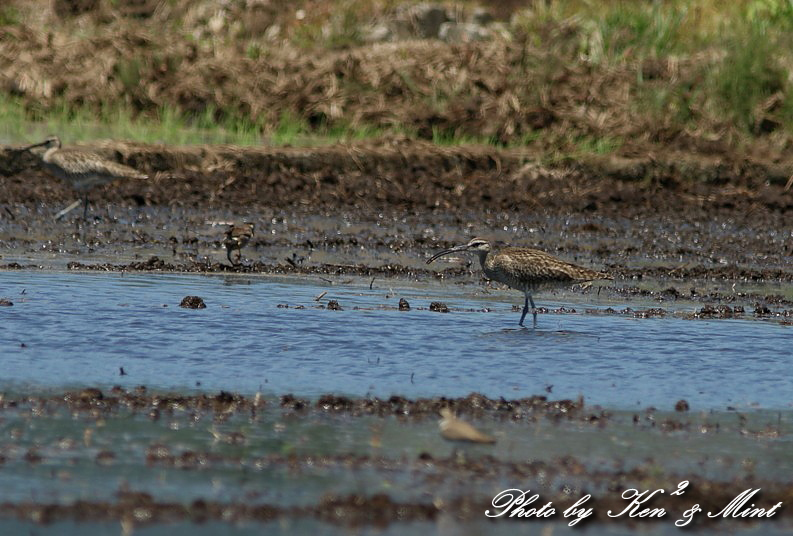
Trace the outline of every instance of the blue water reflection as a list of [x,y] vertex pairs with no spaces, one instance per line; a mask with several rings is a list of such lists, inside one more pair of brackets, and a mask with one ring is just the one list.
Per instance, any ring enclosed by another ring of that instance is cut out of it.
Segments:
[[[512,398],[541,393],[552,384],[552,398],[584,396],[588,402],[621,409],[651,405],[667,408],[683,397],[696,409],[755,406],[786,409],[793,401],[793,381],[788,373],[790,329],[777,323],[752,320],[686,320],[674,317],[639,319],[610,315],[539,315],[539,329],[517,329],[518,313],[511,312],[511,302],[520,302],[518,294],[474,296],[470,287],[449,284],[411,287],[404,281],[390,281],[371,291],[367,284],[328,285],[319,280],[179,275],[82,274],[51,272],[0,272],[0,297],[10,298],[16,305],[0,308],[0,386],[4,388],[140,385],[164,389],[232,390],[241,392],[294,393],[306,396],[329,392],[357,395],[457,396],[476,391],[490,396]],[[493,309],[490,313],[461,311],[442,314],[418,309],[439,298],[455,309]],[[202,310],[181,309],[178,302],[187,294],[201,295],[208,307]],[[344,311],[317,309],[316,295],[328,290],[322,301],[338,299]],[[400,297],[406,297],[414,309],[403,313],[394,309]],[[567,302],[563,304],[581,309],[590,304]],[[556,305],[550,295],[537,303]],[[572,295],[569,300],[596,299]],[[118,375],[121,366],[129,375]]]

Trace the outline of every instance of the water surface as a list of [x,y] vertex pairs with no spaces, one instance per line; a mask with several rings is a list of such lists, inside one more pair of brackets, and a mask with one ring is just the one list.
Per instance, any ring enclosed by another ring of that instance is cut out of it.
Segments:
[[[577,314],[540,314],[537,329],[518,328],[519,313],[511,309],[522,300],[516,292],[484,292],[476,285],[436,284],[412,285],[404,281],[376,281],[371,290],[368,281],[341,279],[332,280],[241,276],[157,275],[10,271],[0,273],[0,296],[11,299],[15,306],[0,308],[0,385],[3,389],[56,388],[75,386],[145,385],[160,389],[228,390],[247,393],[318,395],[329,392],[352,395],[461,396],[471,392],[514,398],[551,391],[554,398],[585,396],[588,403],[626,409],[653,405],[668,409],[682,397],[695,409],[789,408],[793,398],[789,351],[790,328],[775,322],[754,320],[687,320],[673,314],[662,318],[637,319],[619,315],[580,314],[585,308],[626,307],[595,295],[538,295],[537,306],[576,308]],[[184,295],[201,295],[208,308],[196,311],[177,307]],[[445,315],[426,310],[431,301],[444,301],[453,311]],[[334,298],[344,310],[336,311],[318,308]],[[410,301],[412,311],[395,310],[400,296]],[[681,303],[672,307],[694,311],[696,305]],[[120,366],[129,374],[119,376]]]

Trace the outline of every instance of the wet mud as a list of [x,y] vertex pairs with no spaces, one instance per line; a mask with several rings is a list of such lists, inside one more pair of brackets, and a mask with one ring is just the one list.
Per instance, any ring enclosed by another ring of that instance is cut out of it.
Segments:
[[[383,493],[370,496],[355,494],[341,496],[331,495],[315,505],[303,507],[286,507],[270,504],[251,504],[198,499],[189,504],[159,501],[147,493],[119,493],[118,501],[79,501],[69,505],[34,502],[0,505],[0,517],[27,520],[42,524],[70,520],[82,522],[118,521],[141,526],[158,523],[223,521],[227,523],[264,522],[280,519],[299,519],[312,518],[333,524],[351,527],[373,526],[385,527],[391,524],[421,521],[435,521],[439,516],[453,514],[458,521],[479,521],[482,512],[491,508],[491,497],[469,497],[444,501],[441,506],[429,500],[422,502],[400,502]],[[728,489],[720,482],[703,482],[702,487],[688,492],[687,497],[706,512],[721,512],[741,490],[762,486],[764,499],[771,505],[789,500],[789,493],[784,485],[769,486],[764,482],[746,480],[733,482]],[[622,512],[626,507],[625,500],[608,498],[597,500],[598,510],[593,512],[587,523],[619,523],[605,512]],[[683,514],[674,498],[661,496],[653,502],[653,508],[662,508],[675,519],[682,518]],[[543,499],[554,504],[561,512],[569,508],[576,502],[565,492],[543,495]],[[670,523],[667,518],[650,517],[645,519],[627,521],[629,527],[639,524]],[[775,523],[790,523],[791,514],[783,508],[774,511]],[[641,478],[642,474],[627,474],[622,478],[609,476],[615,486]],[[725,520],[703,518],[696,526],[710,526],[716,528]],[[679,482],[671,479],[664,482],[656,480],[657,484],[673,491]],[[505,471],[508,476],[518,479],[520,471]],[[455,465],[454,460],[440,460],[440,465]],[[541,466],[533,469],[533,474],[542,473],[546,468]],[[507,518],[505,522],[520,523],[519,519]],[[425,464],[435,464],[436,460],[422,460]],[[302,463],[313,465],[313,458]],[[481,460],[480,466],[487,464],[490,460]],[[300,465],[300,461],[291,461],[291,465]],[[746,525],[750,520],[740,520]],[[358,460],[364,464],[369,460]]]
[[[490,288],[474,259],[453,256],[430,270],[424,262],[431,254],[481,235],[501,244],[534,246],[570,261],[610,272],[616,281],[573,292],[598,294],[623,303],[606,309],[538,307],[539,314],[581,314],[700,320],[754,318],[793,325],[793,251],[787,214],[793,206],[793,194],[784,188],[786,177],[756,166],[701,161],[696,165],[671,164],[673,160],[609,161],[608,157],[546,167],[517,152],[488,149],[443,149],[402,141],[393,145],[241,151],[223,148],[173,150],[126,144],[99,146],[110,157],[145,171],[154,178],[146,183],[110,183],[90,193],[89,221],[82,223],[76,213],[57,223],[51,216],[74,199],[73,191],[21,156],[0,156],[0,269],[270,275],[318,278],[331,285],[353,283],[386,288],[393,279],[466,285],[488,293]],[[763,505],[791,502],[789,484],[771,473],[755,474],[752,468],[791,434],[786,420],[731,411],[717,415],[693,412],[677,395],[665,408],[618,412],[585,404],[584,399],[552,400],[545,396],[494,399],[475,394],[462,398],[349,397],[331,393],[311,400],[294,393],[272,398],[225,392],[210,394],[149,392],[146,388],[87,388],[62,393],[0,395],[0,415],[10,430],[0,452],[2,470],[67,472],[97,467],[110,471],[127,466],[179,475],[217,471],[283,471],[292,479],[330,472],[346,482],[374,474],[377,482],[409,477],[412,489],[429,490],[420,496],[332,491],[291,506],[257,494],[225,500],[208,495],[176,501],[147,489],[121,487],[104,498],[84,497],[72,502],[43,499],[9,500],[0,505],[0,517],[41,523],[117,521],[133,525],[183,521],[192,523],[310,519],[341,526],[384,526],[451,515],[460,520],[479,520],[493,498],[481,490],[502,489],[504,482],[543,486],[543,498],[564,509],[585,491],[597,496],[596,523],[617,522],[604,512],[625,508],[619,491],[633,487],[674,489],[682,479],[695,481],[684,502],[717,512],[747,488],[762,488]],[[731,454],[715,457],[720,466],[707,470],[708,456],[681,468],[657,449],[646,457],[613,456],[617,443],[607,447],[609,463],[583,455],[563,454],[542,457],[528,449],[519,457],[482,450],[452,452],[402,446],[391,451],[378,429],[396,426],[401,438],[416,429],[442,443],[437,430],[438,411],[445,406],[491,433],[514,434],[517,430],[551,430],[547,453],[570,447],[563,433],[589,434],[601,441],[621,434],[626,443],[702,439],[710,445],[727,440]],[[315,440],[297,450],[249,450],[266,435],[294,426],[312,426],[339,418],[348,434],[360,423],[369,428],[365,449],[329,452]],[[68,459],[35,436],[37,418],[86,423],[82,438],[68,440]],[[256,234],[242,251],[242,263],[230,266],[222,246],[227,222],[255,221]],[[91,434],[132,423],[155,427],[155,434],[137,434],[138,447],[124,449],[122,434],[114,442],[92,445]],[[383,308],[443,313],[464,311],[442,303],[410,299]],[[283,308],[324,308],[332,312],[358,309],[341,299],[322,301],[322,294],[310,305],[278,304]],[[678,514],[681,503],[665,495],[652,504]],[[186,442],[181,433],[198,423],[208,429]],[[219,307],[188,295],[183,307]],[[782,507],[776,519],[789,524],[793,510]],[[751,449],[765,453],[750,460]]]
[[[377,210],[393,207],[409,211],[534,211],[538,210],[600,212],[604,215],[641,216],[665,211],[682,218],[705,211],[714,214],[729,212],[752,217],[755,221],[766,220],[772,212],[793,209],[793,196],[785,186],[789,175],[768,166],[700,157],[696,164],[679,155],[627,158],[608,155],[583,156],[576,160],[545,164],[524,150],[483,147],[444,148],[418,141],[398,140],[391,142],[365,143],[315,148],[240,148],[216,146],[178,148],[130,143],[103,142],[89,149],[152,175],[152,179],[143,184],[136,182],[118,182],[98,189],[95,199],[103,202],[197,208],[264,208],[311,204],[313,211],[351,208]],[[0,179],[8,203],[32,204],[71,201],[69,189],[42,172],[36,158],[13,147],[0,147]]]
[[231,414],[255,413],[259,409],[272,405],[289,410],[319,412],[344,413],[352,416],[371,415],[421,419],[430,416],[437,416],[440,409],[446,407],[472,415],[496,413],[503,419],[521,420],[543,416],[554,419],[573,419],[591,422],[607,417],[607,413],[584,415],[584,400],[552,400],[540,395],[525,398],[508,400],[504,398],[494,399],[475,393],[463,398],[447,398],[443,397],[411,399],[399,396],[382,399],[377,397],[358,398],[329,394],[321,396],[314,400],[299,398],[292,394],[286,394],[274,399],[222,391],[214,395],[204,394],[150,393],[144,385],[129,389],[115,386],[106,393],[95,387],[48,396],[36,395],[16,397],[9,395],[0,395],[0,411],[36,407],[36,411],[44,413],[66,408],[71,412],[88,412],[96,416],[128,411],[145,413],[155,410],[172,414],[185,411],[204,413],[216,419]]
[[[566,259],[605,269],[624,281],[654,279],[756,282],[793,282],[793,247],[785,215],[793,206],[793,193],[767,174],[732,167],[728,178],[687,166],[684,171],[671,167],[631,175],[586,162],[545,167],[519,152],[489,148],[454,149],[409,142],[390,145],[337,146],[317,149],[255,149],[211,148],[179,149],[127,144],[105,144],[106,155],[147,172],[153,177],[150,181],[114,182],[91,191],[89,221],[83,225],[76,210],[63,221],[53,222],[52,215],[75,198],[68,186],[40,170],[35,160],[0,148],[0,188],[5,194],[0,211],[0,265],[7,269],[40,265],[44,254],[67,260],[71,268],[136,271],[314,273],[413,278],[439,273],[445,277],[470,276],[477,267],[457,262],[428,271],[421,261],[433,252],[480,235],[505,244],[533,246]],[[242,251],[243,264],[233,267],[224,261],[223,234],[227,221],[255,221],[257,234]]]
[[[508,434],[525,434],[537,427],[585,427],[593,433],[607,436],[627,425],[635,436],[664,437],[687,443],[689,435],[739,438],[762,446],[790,435],[789,426],[768,424],[762,416],[729,412],[716,415],[689,415],[687,401],[670,402],[667,412],[651,408],[615,414],[585,404],[583,400],[552,400],[540,395],[512,400],[488,398],[477,393],[461,398],[406,399],[395,395],[387,399],[327,395],[307,400],[288,394],[277,397],[248,396],[222,391],[216,394],[181,394],[150,392],[143,386],[130,389],[115,387],[106,391],[94,388],[44,395],[4,395],[0,401],[0,416],[12,424],[10,437],[0,452],[0,462],[6,472],[20,465],[36,467],[59,462],[67,452],[71,472],[92,464],[108,470],[131,465],[157,470],[159,474],[222,471],[286,472],[296,479],[340,471],[347,475],[373,474],[392,481],[403,475],[429,489],[457,489],[456,493],[439,498],[426,493],[420,500],[381,493],[325,493],[314,502],[295,505],[271,502],[256,492],[233,500],[198,498],[182,502],[160,498],[154,493],[122,486],[103,500],[89,498],[72,502],[50,502],[42,498],[0,504],[0,518],[13,518],[46,524],[67,520],[83,522],[118,521],[139,525],[180,521],[202,523],[215,520],[224,522],[263,521],[290,518],[311,518],[342,526],[381,526],[412,521],[431,521],[449,513],[462,520],[478,520],[493,498],[481,492],[505,482],[537,482],[545,501],[551,501],[560,510],[571,506],[581,491],[598,492],[593,522],[623,523],[604,514],[609,510],[620,511],[627,505],[618,492],[632,487],[676,489],[682,477],[660,460],[615,459],[608,465],[564,453],[540,459],[531,454],[504,457],[493,455],[489,446],[448,454],[419,449],[415,455],[395,454],[381,438],[383,426],[397,426],[401,436],[434,430],[440,408],[449,407],[465,419],[474,419],[493,430],[508,427]],[[319,426],[327,418],[342,419],[353,428],[357,419],[370,428],[370,450],[359,452],[304,451],[287,453],[250,449],[251,438],[241,431],[253,424],[276,431],[300,425]],[[782,474],[776,479],[747,472],[748,460],[727,456],[720,462],[741,468],[733,477],[714,478],[704,469],[686,494],[686,503],[698,503],[706,511],[719,512],[744,489],[762,488],[762,503],[769,505],[790,500],[790,489]],[[90,432],[107,434],[120,433],[137,420],[175,431],[169,435],[159,433],[135,447],[93,446]],[[37,423],[61,418],[85,424],[81,442],[64,437],[55,438],[57,449],[40,439],[31,446],[26,437],[36,434]],[[187,423],[213,423],[203,440],[186,445]],[[681,501],[662,494],[651,505],[682,516]],[[793,512],[783,507],[776,516],[777,523],[789,523]],[[724,520],[702,517],[699,523],[714,525]],[[632,522],[660,522],[659,517]],[[128,423],[117,429],[113,422]]]

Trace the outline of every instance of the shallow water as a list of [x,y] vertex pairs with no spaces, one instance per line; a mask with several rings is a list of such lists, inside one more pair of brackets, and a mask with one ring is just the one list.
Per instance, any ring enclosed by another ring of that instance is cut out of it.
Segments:
[[[570,314],[540,314],[537,329],[520,329],[511,305],[521,302],[516,292],[486,292],[474,285],[438,284],[413,285],[403,281],[376,281],[371,291],[368,281],[336,279],[330,284],[318,279],[230,276],[156,275],[8,271],[0,273],[0,296],[13,300],[14,307],[0,307],[0,388],[10,390],[80,386],[144,385],[160,389],[228,390],[246,393],[317,395],[328,392],[353,395],[460,396],[476,391],[488,396],[514,398],[541,393],[551,384],[554,399],[585,396],[587,402],[621,410],[652,405],[669,410],[682,397],[696,410],[755,407],[788,409],[793,401],[793,380],[788,373],[790,328],[775,322],[754,320],[688,320],[672,315],[662,318],[637,319],[616,315]],[[577,308],[626,306],[590,295],[540,294],[535,301],[539,306]],[[178,302],[187,294],[202,296],[208,307],[202,310],[181,309]],[[426,310],[431,301],[444,301],[453,311],[445,315]],[[331,298],[340,301],[342,312],[316,308]],[[414,309],[402,313],[395,308],[400,297],[406,298]],[[693,310],[695,306],[679,303],[678,310]],[[319,303],[313,298],[327,291]],[[129,374],[120,377],[119,366]]]

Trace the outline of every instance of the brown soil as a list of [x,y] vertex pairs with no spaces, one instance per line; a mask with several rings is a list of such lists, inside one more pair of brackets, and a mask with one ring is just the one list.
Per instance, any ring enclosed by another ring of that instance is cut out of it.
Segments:
[[[432,521],[444,514],[453,514],[458,521],[481,520],[481,513],[491,507],[492,497],[469,497],[447,501],[440,507],[431,501],[412,503],[399,502],[385,494],[329,496],[317,504],[303,507],[286,507],[270,504],[254,504],[197,499],[189,504],[158,501],[146,492],[119,493],[118,501],[78,501],[72,504],[37,502],[5,503],[0,506],[0,517],[27,520],[45,524],[61,521],[97,522],[118,521],[134,524],[131,520],[137,520],[138,524],[221,521],[234,523],[271,521],[285,518],[302,519],[311,518],[329,523],[352,527],[371,526],[385,527],[393,523]],[[725,484],[721,481],[701,480],[685,496],[694,504],[700,505],[704,512],[719,512],[743,490],[761,488],[763,501],[770,506],[791,500],[788,489],[783,485],[746,478]],[[606,515],[608,511],[621,512],[627,503],[613,493],[597,500],[597,508],[588,522],[626,522],[621,518],[616,520]],[[652,502],[652,508],[664,508],[668,513],[667,517],[642,519],[640,523],[670,523],[669,519],[680,519],[683,513],[674,497],[662,495]],[[542,495],[543,501],[552,502],[557,510],[556,518],[562,518],[560,513],[574,504],[569,493],[561,491]],[[647,475],[635,471],[616,476],[609,474],[609,482],[617,489],[628,489]],[[671,490],[676,489],[678,481],[673,478],[663,480],[654,475],[654,485]],[[777,523],[789,523],[791,516],[790,509],[780,508],[774,514]],[[421,459],[424,463],[452,467],[458,464],[453,460],[433,460]],[[558,472],[538,463],[530,471],[533,476],[543,471],[551,475]],[[497,467],[498,459],[477,460],[478,467]],[[720,519],[713,520],[701,515],[697,524],[718,526]],[[517,482],[523,471],[505,471],[507,477]],[[570,458],[559,465],[563,467],[576,464],[576,460]],[[373,463],[364,458],[355,458],[356,463]],[[300,460],[291,460],[289,465],[300,466]],[[313,457],[305,462],[313,466],[317,458]],[[513,519],[506,522],[521,523]]]
[[[157,2],[94,2],[90,0],[37,1],[35,7],[20,5],[29,16],[21,23],[4,27],[0,33],[0,91],[16,97],[31,111],[51,110],[63,105],[99,110],[103,107],[126,106],[139,113],[154,115],[161,107],[201,116],[214,109],[216,118],[247,118],[270,130],[284,113],[302,119],[312,128],[337,123],[411,129],[422,139],[431,139],[434,132],[490,138],[501,144],[524,144],[527,135],[537,152],[566,155],[578,152],[577,140],[600,138],[619,140],[618,158],[639,156],[675,162],[665,156],[669,149],[712,159],[723,176],[733,174],[735,153],[778,166],[786,176],[793,167],[789,154],[790,135],[781,129],[772,99],[757,111],[757,134],[749,135],[723,112],[707,91],[691,91],[700,85],[705,73],[718,68],[724,55],[711,50],[659,58],[636,55],[611,66],[585,61],[579,56],[581,23],[574,18],[547,22],[530,33],[515,28],[512,38],[453,45],[436,40],[417,40],[362,46],[354,41],[335,47],[319,39],[299,47],[297,36],[320,33],[335,9],[352,9],[324,1],[302,0],[285,9],[269,3],[228,3],[221,12],[221,25],[213,30],[212,18],[220,11],[214,3],[175,1],[166,9],[153,9]],[[678,90],[686,95],[689,122],[676,121],[669,109],[654,110],[637,96],[659,88]],[[387,17],[389,9],[379,3],[362,13],[351,13],[358,26]],[[506,19],[525,2],[487,2],[495,14]],[[307,19],[301,22],[293,14],[302,7]],[[266,30],[279,29],[275,37],[266,38]]]
[[[0,241],[7,256],[29,257],[52,248],[73,256],[72,269],[349,275],[384,277],[481,277],[475,265],[430,269],[422,262],[429,253],[479,235],[543,249],[574,262],[591,262],[619,277],[617,291],[624,296],[642,296],[664,301],[682,298],[738,304],[753,310],[757,301],[790,304],[776,295],[685,284],[680,281],[793,281],[793,244],[784,233],[793,196],[782,184],[783,177],[744,162],[744,166],[699,160],[699,167],[684,163],[686,159],[619,161],[619,165],[606,166],[607,157],[550,167],[531,162],[526,153],[488,148],[443,148],[405,140],[393,143],[348,145],[311,149],[241,149],[226,147],[173,148],[108,142],[95,149],[151,174],[150,181],[115,182],[91,191],[92,215],[98,218],[76,231],[78,210],[61,222],[52,222],[51,215],[75,197],[67,185],[38,169],[38,160],[10,148],[0,149],[0,188],[6,196],[0,211]],[[208,220],[255,220],[257,233],[242,253],[249,261],[233,268],[223,261],[222,232],[207,226]],[[141,260],[86,262],[91,253],[113,259],[121,247]],[[663,280],[661,289],[640,284],[644,280]],[[31,265],[17,260],[2,265],[9,269]],[[319,253],[325,255],[319,263],[311,259]]]
[[[784,187],[790,173],[776,165],[737,158],[703,157],[673,151],[644,157],[591,156],[550,167],[536,162],[536,156],[524,150],[501,150],[486,147],[442,148],[427,143],[396,140],[390,143],[347,145],[307,149],[245,149],[215,146],[176,148],[140,144],[104,142],[92,149],[153,175],[154,179],[142,185],[137,182],[118,183],[98,189],[98,198],[104,201],[204,208],[231,207],[262,208],[276,206],[310,205],[314,210],[348,208],[378,210],[386,207],[417,211],[452,210],[516,210],[589,211],[633,217],[655,212],[702,211],[729,212],[784,211],[793,208],[793,194]],[[73,195],[54,179],[33,177],[24,171],[37,166],[35,156],[0,146],[0,184],[9,203],[65,202]]]
[[[312,401],[289,394],[282,395],[277,401],[278,406],[286,410],[328,413],[342,413],[354,416],[372,415],[422,419],[437,416],[441,407],[449,407],[464,414],[480,416],[489,415],[502,419],[534,421],[541,417],[553,420],[565,419],[593,423],[609,417],[608,413],[585,407],[583,400],[549,400],[544,396],[536,396],[520,399],[492,399],[477,393],[461,398],[447,398],[443,397],[411,399],[395,396],[385,399],[376,398],[353,398],[329,394]],[[155,411],[170,414],[187,411],[217,417],[225,415],[252,413],[276,401],[257,396],[251,397],[223,391],[213,396],[149,392],[145,385],[128,390],[116,386],[106,393],[95,387],[49,396],[0,397],[0,411],[14,411],[31,406],[53,411],[66,408],[71,412],[88,412],[93,415],[114,415],[128,411],[143,413]]]

